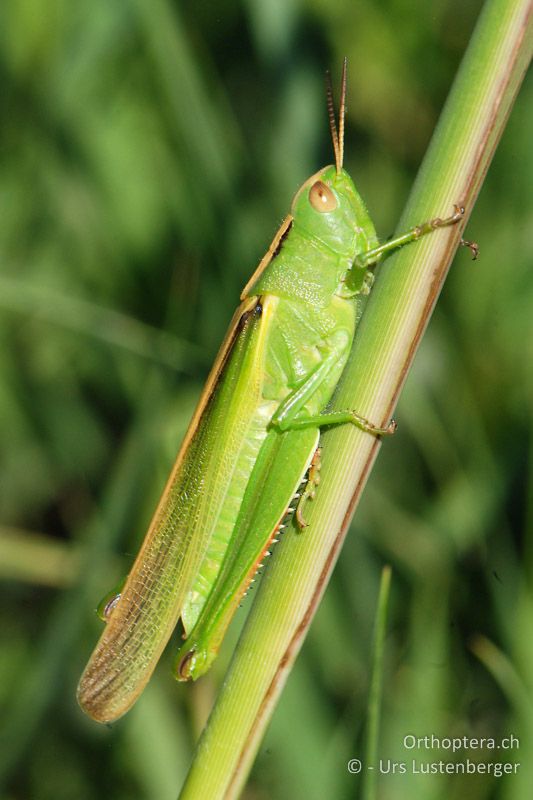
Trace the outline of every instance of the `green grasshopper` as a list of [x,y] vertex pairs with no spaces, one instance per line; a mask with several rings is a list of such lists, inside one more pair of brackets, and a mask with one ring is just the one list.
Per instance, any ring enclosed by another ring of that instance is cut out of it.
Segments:
[[185,641],[178,651],[174,671],[178,680],[195,680],[207,671],[217,654],[228,625],[294,504],[298,526],[304,527],[303,506],[317,484],[319,431],[326,426],[350,423],[375,436],[392,433],[396,425],[375,426],[351,410],[330,413],[326,410],[345,366],[373,276],[371,269],[383,256],[435,229],[459,222],[465,211],[459,208],[447,219],[434,219],[380,246],[372,221],[343,164],[346,70],[344,61],[338,131],[335,118],[331,81],[328,86],[328,110],[336,164],[322,169],[305,182],[294,197],[291,210],[240,297],[242,301],[233,318],[140,551],[123,587],[104,606],[105,628],[79,683],[78,703],[95,720],[109,723],[125,713],[142,693],[180,617]]

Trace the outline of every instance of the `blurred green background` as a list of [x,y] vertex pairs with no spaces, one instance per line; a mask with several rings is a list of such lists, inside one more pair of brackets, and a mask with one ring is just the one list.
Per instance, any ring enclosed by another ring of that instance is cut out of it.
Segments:
[[[91,800],[95,798],[169,800],[177,796],[197,736],[231,653],[234,630],[211,674],[194,686],[177,685],[170,676],[170,648],[138,705],[114,727],[101,727],[84,717],[75,702],[76,682],[101,628],[92,610],[129,568],[242,287],[267,247],[300,183],[332,158],[324,96],[324,70],[331,67],[337,83],[343,55],[349,56],[349,78],[345,165],[361,190],[383,238],[393,231],[480,9],[480,2],[405,0],[251,0],[197,3],[192,0],[3,0],[0,10],[0,256],[0,590],[0,800]],[[478,263],[459,252],[397,412],[399,432],[383,449],[330,586],[264,742],[245,794],[248,799],[357,798],[360,779],[346,772],[348,758],[362,756],[372,636],[380,568],[390,562],[393,578],[383,697],[382,759],[438,759],[438,751],[405,751],[403,735],[520,737],[518,751],[470,751],[472,759],[521,761],[517,777],[384,775],[380,779],[380,798],[458,798],[516,800],[530,798],[533,779],[533,629],[530,430],[532,386],[532,85],[524,85],[466,232],[482,246]]]

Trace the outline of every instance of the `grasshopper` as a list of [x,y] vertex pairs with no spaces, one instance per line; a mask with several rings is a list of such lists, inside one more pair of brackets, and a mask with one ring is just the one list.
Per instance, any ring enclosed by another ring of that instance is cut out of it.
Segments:
[[373,281],[372,268],[386,255],[437,228],[458,223],[465,211],[459,207],[446,219],[434,219],[380,246],[371,218],[348,173],[343,168],[346,60],[343,67],[338,130],[330,80],[328,86],[328,108],[335,163],[320,170],[306,180],[293,199],[291,210],[246,286],[218,354],[142,546],[125,583],[102,608],[106,626],[84,672],[78,688],[79,703],[90,716],[101,723],[115,720],[129,709],[145,687],[179,619],[182,623],[184,641],[175,660],[175,676],[182,681],[200,678],[215,659],[227,627],[264,558],[281,531],[289,508],[296,511],[297,525],[304,527],[304,504],[313,494],[318,481],[320,432],[325,426],[353,424],[374,437],[392,433],[396,424],[375,425],[351,410],[331,412],[327,409],[349,355],[356,328]]

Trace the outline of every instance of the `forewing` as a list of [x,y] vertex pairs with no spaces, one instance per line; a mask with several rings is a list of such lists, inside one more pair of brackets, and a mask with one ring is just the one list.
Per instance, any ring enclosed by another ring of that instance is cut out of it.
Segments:
[[[144,688],[178,620],[184,599],[206,550],[216,513],[217,500],[225,491],[225,477],[221,459],[232,459],[232,445],[238,446],[240,418],[245,420],[260,394],[260,380],[255,381],[254,360],[254,345],[261,316],[254,313],[258,299],[253,297],[243,302],[236,313],[208,380],[200,401],[140,551],[125,584],[121,598],[110,617],[80,681],[78,695],[79,703],[92,718],[104,722],[115,720],[130,708]],[[244,361],[250,377],[246,393],[235,394],[233,387]]]

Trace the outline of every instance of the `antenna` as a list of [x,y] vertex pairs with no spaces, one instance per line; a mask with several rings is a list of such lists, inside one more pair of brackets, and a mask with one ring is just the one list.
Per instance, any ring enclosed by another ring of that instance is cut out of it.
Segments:
[[326,82],[327,104],[330,127],[335,157],[336,170],[339,175],[343,165],[344,143],[344,126],[346,106],[347,58],[345,57],[343,62],[343,66],[341,82],[341,97],[339,113],[339,127],[337,132],[331,77],[329,70],[326,73]]
[[347,74],[347,59],[345,55],[343,62],[343,65],[341,83],[341,98],[339,112],[339,131],[338,135],[339,163],[337,163],[337,173],[339,173],[343,166],[344,146],[345,115],[346,109],[346,96]]

